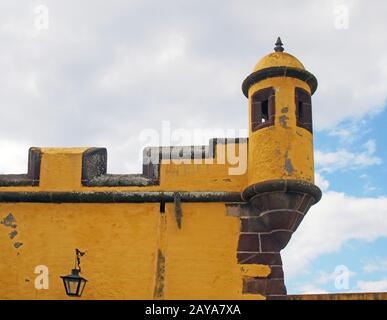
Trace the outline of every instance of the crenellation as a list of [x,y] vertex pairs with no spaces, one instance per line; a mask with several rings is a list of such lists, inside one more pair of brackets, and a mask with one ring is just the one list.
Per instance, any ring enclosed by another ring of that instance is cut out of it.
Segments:
[[[160,147],[148,147],[143,150],[143,170],[142,174],[107,174],[107,148],[96,148],[78,149],[76,153],[73,148],[53,148],[47,149],[41,148],[31,148],[29,154],[29,159],[28,174],[22,175],[0,175],[0,187],[8,187],[39,186],[42,156],[49,152],[50,158],[55,157],[50,162],[50,170],[56,170],[55,166],[63,166],[62,158],[67,154],[73,156],[81,155],[82,159],[81,186],[86,187],[143,187],[156,186],[160,185],[160,166],[172,163],[181,164],[176,160],[193,160],[214,159],[217,153],[217,147],[220,145],[227,146],[248,143],[246,138],[220,138],[216,139],[211,139],[208,146],[182,146]],[[195,165],[206,164],[202,162],[198,163],[193,161],[190,161],[181,165]],[[56,154],[58,156],[57,165],[55,161]],[[48,170],[47,166],[43,163],[45,169]],[[225,156],[226,155],[222,155],[222,160]]]

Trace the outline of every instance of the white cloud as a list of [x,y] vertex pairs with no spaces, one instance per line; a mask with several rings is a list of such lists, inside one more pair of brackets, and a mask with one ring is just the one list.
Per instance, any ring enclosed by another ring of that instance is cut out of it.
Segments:
[[328,293],[327,291],[314,285],[315,284],[306,284],[296,287],[296,289],[299,293],[300,294],[324,294]]
[[0,139],[0,174],[5,174],[26,173],[27,171],[28,148],[28,144],[17,141],[12,141]]
[[357,289],[362,292],[386,292],[387,290],[387,279],[382,279],[384,280],[370,281],[358,281],[357,284]]
[[326,284],[330,282],[334,283],[337,278],[343,276],[343,271],[342,267],[346,269],[345,275],[349,278],[356,275],[356,273],[350,270],[345,266],[338,266],[342,268],[337,268],[332,272],[320,271],[318,278],[315,281],[315,283],[321,285]]
[[367,184],[364,184],[363,189],[365,194],[369,194],[379,190],[380,189],[374,186],[369,183],[365,183]]
[[[335,287],[334,292],[341,291],[341,292],[350,291],[351,277],[355,276],[356,272],[352,271],[345,265],[337,265],[334,271],[330,272],[324,271],[319,271],[317,277],[304,283],[300,284],[296,279],[295,283],[292,283],[292,292],[298,292],[302,294],[321,294],[331,292],[330,290],[323,289],[323,287]],[[301,272],[305,274],[304,270]]]
[[385,272],[387,272],[387,258],[383,258],[377,257],[378,258],[374,258],[363,265],[363,271],[366,273]]
[[363,186],[363,190],[364,194],[370,194],[376,191],[380,191],[380,188],[377,187],[373,185],[373,184],[370,177],[366,174],[362,174],[358,176],[360,177],[359,178],[363,180],[362,184]]
[[383,162],[381,158],[375,155],[376,149],[376,144],[374,140],[369,140],[363,144],[363,151],[359,152],[351,152],[345,149],[340,149],[336,151],[332,152],[325,152],[318,150],[315,153],[316,168],[322,172],[333,172],[342,169],[357,169],[375,165],[381,165]]
[[368,140],[363,146],[365,147],[366,151],[367,154],[370,155],[374,154],[376,151],[376,143],[375,141],[371,139],[372,140]]
[[327,191],[329,188],[330,184],[328,180],[324,178],[319,172],[315,173],[315,183],[321,190],[322,191]]
[[[339,126],[337,127],[336,127],[332,130],[329,133],[330,136],[337,137],[341,140],[340,141],[345,143],[346,142],[352,143],[357,137],[358,128],[356,127],[348,128],[344,128],[340,126]],[[352,121],[355,122],[357,121]]]
[[[361,198],[353,197],[333,191],[324,193],[322,200],[309,211],[288,245],[283,251],[284,268],[287,277],[292,277],[307,270],[311,262],[321,255],[339,251],[346,241],[355,239],[366,241],[372,241],[381,237],[387,237],[387,197],[371,198]],[[345,260],[341,263],[345,265]]]

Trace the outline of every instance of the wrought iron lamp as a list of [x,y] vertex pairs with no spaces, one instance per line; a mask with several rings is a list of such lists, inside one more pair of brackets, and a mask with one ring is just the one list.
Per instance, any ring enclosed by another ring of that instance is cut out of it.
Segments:
[[74,251],[76,252],[75,263],[75,268],[71,270],[71,274],[66,276],[61,276],[62,279],[64,284],[65,290],[67,295],[73,297],[81,297],[87,281],[86,279],[80,276],[81,269],[80,266],[80,258],[86,253],[79,251],[81,250],[77,249]]

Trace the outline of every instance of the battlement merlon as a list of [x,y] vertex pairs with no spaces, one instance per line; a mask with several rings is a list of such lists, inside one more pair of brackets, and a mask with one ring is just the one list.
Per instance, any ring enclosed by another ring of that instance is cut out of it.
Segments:
[[[225,139],[211,139],[208,146],[181,146],[159,147],[146,147],[143,151],[143,172],[139,174],[108,174],[107,169],[107,148],[31,148],[29,151],[28,170],[27,174],[6,174],[0,175],[0,192],[6,192],[67,191],[133,191],[182,192],[186,191],[219,192],[241,192],[247,183],[247,138]],[[229,169],[239,166],[246,166],[239,174],[231,174]]]

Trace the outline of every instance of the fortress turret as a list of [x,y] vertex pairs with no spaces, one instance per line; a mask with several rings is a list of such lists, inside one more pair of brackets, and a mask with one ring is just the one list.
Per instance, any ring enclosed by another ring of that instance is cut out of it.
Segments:
[[262,280],[258,279],[245,279],[244,292],[251,294],[263,294],[269,298],[282,297],[287,293],[284,285],[281,258],[279,252],[286,246],[294,232],[311,206],[320,200],[321,192],[314,182],[313,134],[311,97],[317,87],[317,81],[314,75],[307,71],[301,62],[293,56],[285,52],[280,37],[273,52],[262,58],[256,65],[253,71],[244,81],[242,87],[243,92],[248,99],[249,111],[248,176],[248,184],[242,195],[248,206],[241,215],[241,232],[238,249],[238,264],[268,264],[272,270],[271,278]]

